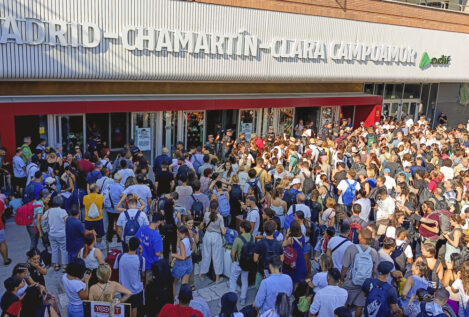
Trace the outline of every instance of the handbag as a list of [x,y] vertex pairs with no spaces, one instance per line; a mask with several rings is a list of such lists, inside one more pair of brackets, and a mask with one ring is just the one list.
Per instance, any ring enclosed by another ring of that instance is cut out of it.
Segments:
[[200,246],[200,243],[198,243],[195,248],[195,249],[192,253],[192,262],[195,264],[200,263],[202,259],[202,254]]

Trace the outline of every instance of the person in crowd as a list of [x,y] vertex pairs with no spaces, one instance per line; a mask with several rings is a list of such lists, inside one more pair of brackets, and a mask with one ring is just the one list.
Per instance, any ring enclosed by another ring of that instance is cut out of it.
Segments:
[[58,195],[53,198],[52,203],[52,207],[46,211],[42,217],[42,220],[47,220],[49,227],[49,238],[52,251],[52,262],[54,265],[54,271],[59,271],[62,265],[64,273],[68,262],[68,254],[66,248],[66,222],[68,215],[66,211],[62,207],[64,203],[62,196]]
[[96,273],[98,281],[95,285],[92,285],[89,289],[89,300],[93,301],[104,302],[112,302],[115,297],[115,293],[120,293],[121,297],[119,301],[121,302],[125,302],[129,299],[132,294],[129,290],[117,282],[109,280],[111,276],[112,270],[108,263],[104,263],[99,265]]
[[105,235],[103,217],[103,208],[104,196],[99,193],[99,188],[97,184],[92,184],[89,188],[89,194],[83,197],[83,204],[85,208],[85,228],[88,230],[94,230],[96,234],[96,238],[98,247],[99,247],[103,236]]
[[327,274],[327,280],[328,286],[321,289],[315,294],[314,298],[309,310],[310,316],[316,316],[321,317],[332,316],[336,308],[344,306],[347,300],[347,291],[344,289],[338,286],[340,279],[341,275],[339,270],[335,268],[330,268]]
[[285,293],[288,297],[292,295],[293,289],[293,282],[289,276],[281,273],[282,263],[282,259],[278,256],[271,256],[269,263],[269,267],[270,275],[261,281],[258,291],[256,295],[254,303],[254,307],[258,309],[261,315],[267,311],[275,307],[276,300],[279,293]]
[[[136,194],[124,194],[119,202],[116,207],[116,210],[120,213],[116,223],[116,231],[122,242],[122,247],[124,251],[127,251],[127,245],[129,240],[136,235],[140,227],[145,225],[149,225],[148,219],[143,211],[146,205],[144,201]],[[140,207],[137,209],[139,203],[140,203]],[[127,205],[127,208],[123,207]]]
[[211,261],[213,262],[213,265],[216,276],[216,282],[221,281],[221,275],[223,271],[223,241],[222,236],[226,234],[226,230],[223,218],[218,212],[218,203],[215,199],[210,202],[210,211],[205,213],[203,222],[205,232],[202,245],[202,261],[200,267],[200,276],[202,280],[207,273],[208,273]]
[[241,288],[240,303],[243,307],[246,303],[246,299],[248,287],[248,279],[249,271],[242,269],[239,263],[243,247],[247,248],[249,243],[254,244],[254,238],[251,234],[251,223],[244,219],[240,224],[239,229],[241,234],[234,240],[231,252],[231,256],[232,262],[230,280],[229,279],[230,287],[230,292],[236,292],[238,278],[241,274]]
[[296,261],[296,265],[294,269],[289,269],[285,270],[292,279],[293,283],[297,283],[305,278],[307,271],[305,258],[300,255],[304,255],[304,249],[306,244],[305,237],[302,232],[300,223],[296,220],[291,223],[290,229],[288,229],[286,238],[283,242],[283,247],[291,246],[295,249],[298,255]]
[[2,295],[0,300],[1,316],[16,316],[20,313],[21,305],[20,299],[18,295],[18,291],[23,288],[25,283],[24,280],[19,277],[15,276],[11,276],[4,281],[4,285],[5,291]]
[[158,230],[163,222],[163,215],[160,213],[153,214],[149,225],[144,225],[139,228],[135,236],[140,240],[142,251],[142,255],[145,259],[145,280],[147,284],[151,282],[153,277],[152,270],[152,265],[158,261],[161,258],[163,250],[163,243],[162,238]]
[[89,296],[89,288],[88,286],[91,275],[89,272],[86,272],[86,268],[83,260],[79,259],[69,263],[67,267],[66,272],[62,277],[61,281],[64,289],[67,296],[68,301],[67,310],[67,316],[72,317],[84,317],[83,300],[87,300]]
[[97,283],[98,279],[97,278],[96,272],[99,265],[104,263],[104,257],[102,252],[99,248],[95,247],[96,241],[96,237],[94,232],[89,232],[84,235],[84,245],[78,253],[77,257],[83,260],[85,265],[86,269],[90,271],[91,273],[89,284],[91,286]]
[[161,310],[158,315],[159,317],[188,316],[204,317],[201,312],[190,307],[190,303],[193,298],[191,287],[187,284],[183,284],[180,288],[178,296],[179,304],[166,304]]
[[[108,223],[106,235],[106,244],[112,243],[113,237],[116,232],[115,228],[119,213],[116,208],[121,198],[121,196],[124,190],[124,187],[121,183],[122,175],[118,172],[116,172],[113,177],[114,181],[107,186],[106,190],[102,193],[104,197],[104,201],[103,205],[107,215],[107,223]],[[117,236],[119,243],[121,237]]]
[[128,252],[119,255],[114,263],[114,269],[119,269],[119,283],[124,287],[128,289],[132,294],[129,300],[132,307],[131,317],[136,317],[139,312],[143,309],[144,303],[144,285],[142,281],[145,268],[145,258],[138,254],[140,247],[140,240],[136,237],[131,237],[128,243]]
[[43,291],[38,287],[31,287],[26,290],[24,295],[21,299],[21,309],[18,315],[19,317],[36,316],[57,317],[60,315],[56,312],[55,308],[50,305],[45,303],[44,295]]
[[51,196],[50,192],[47,190],[42,190],[39,199],[33,201],[33,222],[29,225],[26,226],[30,239],[31,243],[30,244],[30,249],[37,248],[39,240],[44,238],[43,226],[41,224],[42,215],[44,214],[44,209],[48,206]]
[[33,281],[45,287],[46,285],[44,276],[48,273],[47,269],[41,259],[41,257],[40,253],[38,249],[31,249],[27,253],[26,252],[28,269],[30,277]]
[[189,236],[189,231],[187,227],[182,224],[178,229],[177,233],[178,237],[178,252],[171,254],[174,262],[172,273],[174,279],[173,284],[173,293],[175,297],[176,295],[177,283],[180,278],[182,284],[187,284],[190,276],[193,269],[192,260],[192,245]]
[[66,250],[68,254],[68,263],[78,257],[78,253],[84,244],[84,239],[85,233],[92,233],[91,231],[87,231],[84,226],[80,220],[80,210],[76,207],[70,208],[70,216],[66,218],[65,224],[66,246]]

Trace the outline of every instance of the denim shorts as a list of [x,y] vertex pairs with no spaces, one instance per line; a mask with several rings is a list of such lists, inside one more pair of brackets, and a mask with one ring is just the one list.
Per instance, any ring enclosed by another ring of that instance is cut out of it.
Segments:
[[193,269],[192,263],[192,259],[190,256],[188,259],[184,260],[176,260],[174,266],[172,270],[172,276],[175,278],[179,279],[183,277],[185,275],[190,275]]
[[88,230],[95,230],[96,232],[96,236],[99,238],[103,237],[105,234],[103,222],[103,219],[96,221],[89,221],[85,220],[85,229]]
[[311,250],[311,246],[310,242],[307,242],[304,247],[304,254],[309,254]]

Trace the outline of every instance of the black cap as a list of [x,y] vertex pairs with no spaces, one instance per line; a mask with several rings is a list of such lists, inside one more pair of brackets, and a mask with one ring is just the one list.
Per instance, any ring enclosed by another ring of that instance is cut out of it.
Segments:
[[349,309],[344,306],[340,307],[339,307],[334,310],[334,314],[339,317],[352,317],[352,313],[349,310]]
[[237,306],[238,297],[236,293],[232,292],[228,292],[223,295],[221,299],[221,303],[222,311],[223,311],[225,315],[231,315],[235,312],[238,312]]
[[394,267],[393,263],[389,261],[384,261],[380,263],[379,262],[378,269],[377,267],[379,274],[384,275],[386,275],[390,273]]
[[184,285],[181,285],[179,293],[179,300],[181,300],[187,302],[188,302],[193,299],[191,287],[187,284],[182,284]]
[[38,171],[35,172],[34,177],[34,178],[38,179],[42,176],[42,172],[38,170]]

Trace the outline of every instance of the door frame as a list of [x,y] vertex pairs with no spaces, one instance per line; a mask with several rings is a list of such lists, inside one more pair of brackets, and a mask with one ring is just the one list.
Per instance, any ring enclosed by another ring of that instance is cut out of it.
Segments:
[[181,134],[183,143],[184,141],[184,146],[188,151],[187,146],[187,117],[186,113],[198,112],[202,112],[203,114],[203,121],[202,134],[203,132],[202,141],[202,147],[204,143],[205,145],[206,139],[206,114],[206,110],[182,110],[184,111],[180,111],[183,118],[182,123],[182,132],[181,130],[182,136]]

